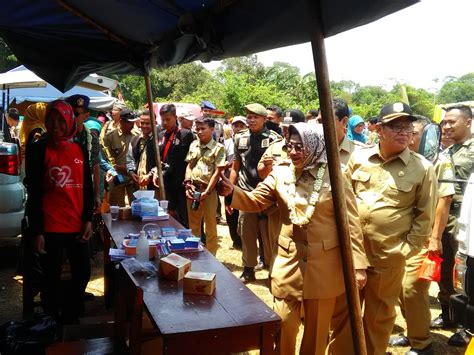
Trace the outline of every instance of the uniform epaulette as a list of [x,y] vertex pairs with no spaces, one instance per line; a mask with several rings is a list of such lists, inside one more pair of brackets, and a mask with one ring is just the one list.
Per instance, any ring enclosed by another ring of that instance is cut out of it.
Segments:
[[354,145],[356,145],[360,147],[372,147],[375,145],[368,145],[359,141],[355,140],[352,141]]

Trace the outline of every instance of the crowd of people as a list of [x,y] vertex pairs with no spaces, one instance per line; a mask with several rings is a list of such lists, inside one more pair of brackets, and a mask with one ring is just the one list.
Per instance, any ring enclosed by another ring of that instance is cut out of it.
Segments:
[[[214,105],[207,101],[202,102],[200,116],[180,111],[172,104],[161,105],[157,119],[157,132],[152,132],[150,110],[134,113],[121,102],[116,103],[109,114],[98,119],[90,116],[89,98],[80,94],[47,104],[38,103],[26,108],[24,121],[17,135],[25,156],[28,230],[35,251],[40,254],[48,277],[42,293],[45,310],[67,322],[76,320],[82,311],[83,295],[90,276],[89,241],[94,213],[106,212],[110,205],[125,206],[133,201],[133,191],[164,189],[170,214],[203,240],[208,250],[219,258],[217,224],[220,220],[221,203],[225,203],[225,215],[233,248],[241,250],[243,271],[240,278],[245,283],[254,283],[256,269],[269,269],[270,291],[274,298],[274,310],[283,319],[276,345],[279,354],[294,354],[300,323],[305,324],[300,352],[304,354],[354,354],[339,245],[320,110],[301,111],[251,103],[243,107],[243,115],[221,121],[212,118]],[[431,123],[427,118],[413,114],[409,106],[400,102],[384,105],[378,116],[365,119],[352,113],[344,100],[337,98],[332,101],[339,150],[356,278],[363,308],[363,322],[368,354],[385,354],[388,344],[410,346],[409,354],[433,354],[430,327],[444,328],[453,326],[449,313],[449,296],[453,294],[452,270],[457,249],[456,222],[462,202],[464,187],[460,183],[438,182],[453,179],[468,179],[474,164],[474,142],[471,137],[472,111],[466,106],[449,107],[440,125],[442,133],[440,152],[431,161],[418,153],[424,128]],[[428,293],[430,282],[418,278],[418,269],[427,255],[443,255],[439,299],[443,313],[431,323]],[[71,296],[61,308],[56,292],[64,249],[70,262],[73,286]],[[395,321],[398,303],[407,322],[407,336],[390,337]],[[162,166],[157,167],[153,140],[155,136]]]

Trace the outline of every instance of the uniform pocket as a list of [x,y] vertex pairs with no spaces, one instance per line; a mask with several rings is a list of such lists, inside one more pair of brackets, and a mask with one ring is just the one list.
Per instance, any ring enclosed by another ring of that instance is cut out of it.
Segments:
[[371,174],[372,173],[364,171],[358,170],[353,173],[351,177],[352,179],[352,184],[354,188],[354,192],[357,194],[363,191],[367,191],[370,187],[370,180]]

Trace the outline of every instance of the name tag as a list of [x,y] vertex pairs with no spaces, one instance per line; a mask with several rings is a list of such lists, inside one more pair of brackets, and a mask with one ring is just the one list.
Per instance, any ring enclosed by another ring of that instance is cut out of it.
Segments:
[[248,138],[243,137],[245,138],[240,138],[239,140],[238,149],[243,149],[247,148],[248,142]]
[[264,148],[268,148],[270,142],[268,138],[264,139],[263,139],[261,143],[261,147]]
[[179,139],[175,139],[174,145],[179,145],[180,144],[180,140]]

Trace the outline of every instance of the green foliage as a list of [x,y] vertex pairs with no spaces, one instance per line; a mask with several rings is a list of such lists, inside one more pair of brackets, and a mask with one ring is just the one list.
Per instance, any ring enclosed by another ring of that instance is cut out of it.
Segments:
[[474,73],[469,73],[458,78],[454,77],[449,77],[442,86],[436,99],[436,103],[452,103],[466,101],[470,101],[474,100]]
[[0,38],[0,73],[2,73],[14,68],[20,65],[20,64],[17,59],[13,54],[6,44],[3,39]]
[[[298,68],[287,63],[276,62],[268,68],[258,61],[256,54],[245,57],[225,59],[216,70],[209,71],[198,63],[193,63],[152,71],[151,75],[152,91],[155,101],[166,101],[199,103],[203,100],[209,100],[229,116],[244,114],[243,106],[249,103],[258,102],[265,106],[275,104],[283,108],[298,108],[305,111],[319,107],[319,101],[316,86],[316,77],[314,72],[302,76]],[[474,91],[474,72],[458,78],[452,77],[448,79],[438,94],[404,84],[398,83],[389,91],[379,86],[364,86],[348,80],[330,83],[333,97],[340,97],[346,100],[354,113],[367,119],[378,114],[384,104],[403,100],[403,90],[405,89],[410,105],[415,113],[432,118],[435,101],[445,103],[472,100]],[[127,102],[134,108],[142,107],[146,100],[146,94],[143,79],[137,76],[116,76],[120,83],[120,87]]]

